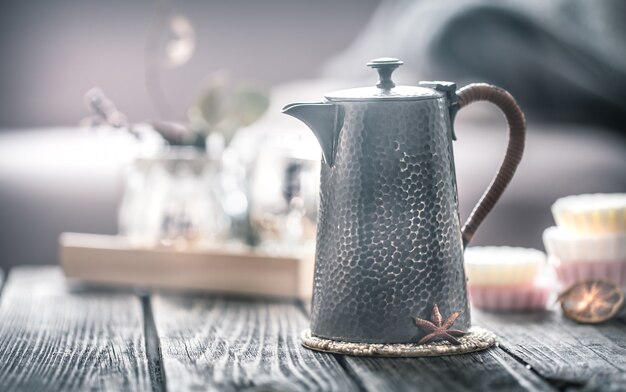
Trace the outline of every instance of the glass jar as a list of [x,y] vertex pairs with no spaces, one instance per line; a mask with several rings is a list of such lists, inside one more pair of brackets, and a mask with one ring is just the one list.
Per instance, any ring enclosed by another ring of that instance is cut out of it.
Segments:
[[220,176],[220,160],[210,157],[205,151],[190,147],[171,147],[152,157],[138,158],[129,169],[127,174],[124,194],[119,212],[119,232],[128,238],[131,244],[138,247],[173,246],[180,250],[190,247],[213,247],[228,237],[229,220],[221,205]]
[[303,143],[295,135],[281,137],[280,141],[270,140],[263,145],[256,160],[254,169],[250,177],[250,213],[251,223],[259,237],[259,247],[272,253],[297,254],[310,251],[314,248],[317,216],[320,166],[319,155],[309,151],[292,147]]

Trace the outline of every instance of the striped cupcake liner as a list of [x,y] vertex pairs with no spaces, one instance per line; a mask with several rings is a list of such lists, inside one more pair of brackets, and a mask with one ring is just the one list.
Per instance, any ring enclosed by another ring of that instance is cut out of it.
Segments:
[[541,311],[545,310],[551,291],[548,286],[499,287],[490,287],[470,286],[469,291],[471,304],[477,308],[492,311],[501,312],[524,311]]
[[465,269],[469,284],[476,287],[493,286],[524,286],[531,285],[536,279],[542,267],[546,264],[546,254],[536,249],[501,246],[488,246],[486,247],[471,247],[466,250],[465,255]]
[[543,234],[544,244],[549,255],[555,257],[563,262],[574,261],[619,261],[626,260],[626,232],[622,233],[607,233],[601,234],[573,233],[558,227],[550,227],[545,230]]
[[614,261],[570,261],[564,262],[555,258],[551,258],[551,262],[554,266],[559,281],[566,287],[578,282],[589,280],[605,280],[613,282],[623,287],[626,287],[626,260]]
[[612,194],[595,194],[575,195],[562,198],[557,200],[552,207],[552,212],[558,227],[577,233],[613,233],[626,232],[626,193],[616,193]]

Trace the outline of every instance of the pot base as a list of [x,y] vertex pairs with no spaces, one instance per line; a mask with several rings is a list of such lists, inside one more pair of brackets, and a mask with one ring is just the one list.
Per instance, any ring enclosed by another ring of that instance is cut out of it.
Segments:
[[312,335],[309,329],[304,330],[301,334],[301,342],[304,347],[317,351],[355,356],[401,357],[413,357],[436,356],[463,354],[484,350],[496,344],[496,335],[492,332],[479,327],[471,327],[465,336],[458,338],[462,345],[454,345],[447,342],[434,342],[426,344],[408,343],[386,344],[364,343],[347,342],[323,338]]

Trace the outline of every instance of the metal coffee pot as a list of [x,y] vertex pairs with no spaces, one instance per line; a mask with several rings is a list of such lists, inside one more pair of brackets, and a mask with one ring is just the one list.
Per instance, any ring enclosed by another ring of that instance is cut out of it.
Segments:
[[[391,79],[392,72],[403,63],[398,59],[380,58],[366,64],[378,71],[379,80],[376,86],[344,90],[327,94],[321,103],[294,103],[284,107],[283,112],[300,120],[310,127],[320,143],[323,155],[316,249],[316,259],[311,314],[311,334],[323,338],[351,342],[376,343],[415,343],[425,334],[415,325],[414,317],[428,319],[435,304],[445,316],[457,311],[461,312],[454,326],[459,329],[468,329],[471,323],[463,261],[463,250],[479,225],[492,208],[510,181],[523,153],[525,134],[525,118],[512,96],[504,90],[487,84],[471,84],[457,91],[454,82],[422,82],[417,86],[397,86]],[[462,229],[460,224],[452,144],[455,137],[452,123],[458,110],[475,101],[490,101],[501,109],[509,123],[509,145],[502,165]]]

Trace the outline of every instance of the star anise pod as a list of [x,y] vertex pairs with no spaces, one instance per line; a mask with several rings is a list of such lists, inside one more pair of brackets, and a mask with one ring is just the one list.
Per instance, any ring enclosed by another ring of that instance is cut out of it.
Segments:
[[443,319],[437,304],[434,304],[430,320],[426,320],[415,317],[414,320],[417,326],[428,333],[418,341],[418,345],[440,340],[445,340],[455,345],[460,345],[461,343],[456,337],[464,336],[467,332],[455,329],[450,329],[461,313],[458,311],[454,312],[444,320]]

